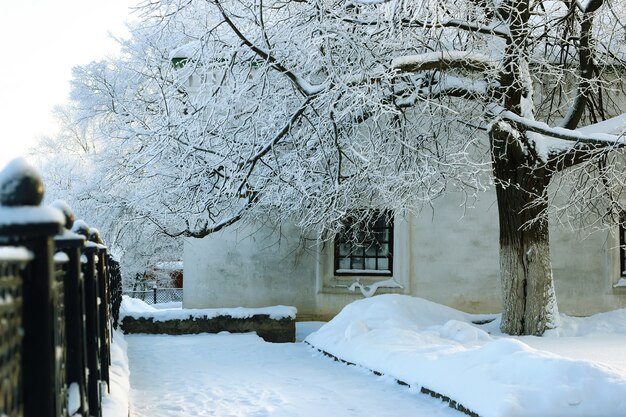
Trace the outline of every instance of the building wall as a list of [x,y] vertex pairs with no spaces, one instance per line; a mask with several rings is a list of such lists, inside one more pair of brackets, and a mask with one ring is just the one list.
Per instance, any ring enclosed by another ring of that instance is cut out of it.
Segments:
[[185,308],[246,307],[259,307],[273,305],[294,305],[303,311],[315,311],[315,285],[316,255],[314,250],[310,250],[301,241],[299,232],[295,227],[287,225],[278,230],[260,226],[243,228],[234,227],[201,239],[188,239],[184,246],[184,296],[183,303]]
[[[243,306],[256,307],[279,304],[297,306],[300,319],[329,319],[348,303],[363,297],[359,290],[352,292],[347,288],[356,281],[366,286],[388,278],[382,277],[334,277],[333,272],[333,244],[301,239],[297,228],[285,224],[279,231],[264,226],[243,228],[234,227],[200,240],[192,238],[185,243],[185,275],[184,308],[197,308]],[[462,195],[453,193],[436,201],[433,209],[424,210],[420,216],[395,221],[393,280],[403,288],[379,288],[376,293],[403,293],[421,297],[469,312],[488,313],[500,311],[501,290],[499,279],[498,217],[494,194],[486,194],[471,208],[467,208]],[[607,233],[596,233],[583,240],[577,233],[561,228],[551,230],[551,246],[554,278],[560,310],[571,315],[586,315],[626,306],[626,292],[612,286],[620,279],[617,237]]]

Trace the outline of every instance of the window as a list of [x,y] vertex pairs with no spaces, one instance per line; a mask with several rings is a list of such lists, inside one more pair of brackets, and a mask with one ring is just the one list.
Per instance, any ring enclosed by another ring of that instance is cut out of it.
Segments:
[[344,221],[342,230],[335,239],[335,275],[371,275],[392,276],[393,232],[393,217],[390,211],[375,211],[368,216],[352,216]]

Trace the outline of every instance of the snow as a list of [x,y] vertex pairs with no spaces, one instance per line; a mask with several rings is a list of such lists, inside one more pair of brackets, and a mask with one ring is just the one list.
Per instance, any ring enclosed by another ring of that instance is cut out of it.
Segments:
[[586,135],[590,134],[601,133],[613,135],[619,135],[623,134],[626,130],[626,113],[620,115],[607,120],[583,127],[576,129],[580,132]]
[[109,369],[110,387],[110,393],[103,389],[102,408],[103,417],[129,417],[129,397],[130,385],[129,366],[127,352],[127,345],[123,335],[118,330],[113,330],[113,334],[111,346],[111,365]]
[[271,319],[278,320],[285,318],[295,319],[298,310],[294,307],[281,305],[268,307],[256,308],[245,308],[241,307],[229,308],[203,309],[182,309],[178,308],[168,309],[159,309],[149,305],[141,300],[123,296],[123,300],[120,309],[120,320],[126,317],[151,319],[156,322],[172,320],[181,320],[201,318],[205,319],[209,319],[221,316],[229,316],[236,319],[250,318],[256,315],[268,315]]
[[626,287],[626,279],[624,278],[620,278],[618,282],[613,285],[613,287],[617,288],[618,287]]
[[58,252],[56,253],[55,253],[53,258],[55,263],[65,263],[69,262],[69,258],[67,254],[63,252]]
[[0,206],[0,225],[4,226],[13,225],[52,223],[65,224],[65,219],[63,213],[57,209],[50,207],[40,207],[20,206],[10,207]]
[[0,261],[16,261],[27,262],[33,259],[33,255],[30,251],[25,248],[21,247],[4,246],[0,248]]
[[[54,223],[64,224],[65,218],[63,214],[58,209],[50,207],[28,206],[0,206],[0,225],[3,226],[27,224]],[[39,173],[22,158],[16,158],[8,164],[0,173],[0,193],[4,195],[10,195],[20,183],[22,178],[32,178],[41,188],[41,179]],[[33,190],[35,193],[43,193],[43,189]],[[36,204],[34,200],[29,204]]]
[[156,269],[169,270],[182,270],[183,268],[183,261],[162,261],[164,262],[159,262],[155,264]]
[[65,217],[71,219],[72,223],[74,217],[73,212],[69,205],[63,200],[59,199],[57,199],[50,204],[50,206],[59,210],[63,213]]
[[[318,331],[307,338],[306,342],[343,360],[354,363],[406,382],[413,386],[421,386],[447,396],[483,417],[498,417],[621,416],[626,405],[626,370],[597,363],[569,358],[531,347],[523,337],[517,339],[497,334],[490,335],[486,330],[497,328],[497,322],[481,327],[472,323],[477,317],[415,297],[391,294],[360,300],[345,307],[341,313]],[[625,331],[626,311],[622,310],[604,316],[581,319],[562,317],[563,328],[549,332],[545,339],[566,335],[578,337],[603,331]]]
[[69,385],[68,390],[68,399],[67,403],[68,413],[70,417],[76,414],[80,407],[80,394],[79,387],[78,383],[74,382]]
[[[518,123],[531,130],[551,137],[568,141],[587,143],[598,143],[622,145],[626,143],[626,139],[622,136],[620,131],[618,134],[609,133],[599,128],[594,128],[595,125],[590,126],[586,129],[573,130],[560,127],[551,127],[545,123],[521,117],[510,111],[505,111],[499,114],[505,119]],[[608,132],[612,132],[613,123],[606,125]],[[618,123],[616,120],[614,123]]]
[[55,236],[55,240],[76,240],[76,239],[85,241],[86,237],[83,235],[78,234],[71,231],[67,229],[63,229],[63,231],[59,234]]
[[169,57],[170,61],[177,58],[190,58],[196,56],[202,48],[202,44],[198,41],[193,41],[180,46],[180,47],[176,48],[170,52]]
[[[561,326],[541,336],[508,337],[499,332],[499,316],[469,314],[418,298],[396,294],[375,296],[352,303],[330,322],[301,322],[296,325],[297,340],[306,339],[315,349],[304,343],[267,343],[254,334],[207,334],[178,336],[160,335],[126,335],[130,365],[130,386],[124,339],[118,332],[113,335],[111,393],[104,398],[105,417],[128,417],[128,399],[133,417],[206,416],[230,416],[339,417],[372,415],[379,416],[418,415],[424,417],[464,415],[420,392],[422,386],[448,396],[483,417],[505,416],[510,417],[572,416],[623,417],[626,404],[626,309],[581,318],[561,315]],[[151,312],[158,309],[125,297],[124,305]],[[347,366],[318,353],[321,349],[358,366]],[[164,311],[176,309],[180,304],[167,303],[159,306]],[[409,383],[410,387],[396,385],[396,379]],[[370,370],[381,372],[383,376],[375,376]]]
[[[375,282],[369,285],[364,285],[357,281],[351,284],[347,289],[353,292],[358,288],[364,297],[369,297],[373,296],[376,292],[378,288],[398,288],[402,289],[404,287],[398,283],[392,278],[389,279]],[[375,271],[378,272],[384,272],[382,271]],[[336,271],[339,272],[340,270]]]
[[587,126],[574,130],[567,129],[560,127],[552,127],[544,123],[532,119],[519,116],[509,111],[504,111],[493,106],[490,110],[493,114],[498,114],[505,119],[521,124],[535,134],[528,135],[533,144],[538,157],[544,162],[548,160],[551,155],[557,154],[561,154],[570,150],[578,143],[597,143],[607,145],[624,145],[626,141],[624,134],[626,126],[626,113],[608,120]]
[[11,193],[11,188],[4,189],[6,187],[16,186],[19,180],[24,177],[36,179],[41,184],[41,177],[38,171],[34,168],[23,158],[19,157],[12,160],[0,171],[0,186],[3,188],[3,193]]
[[366,416],[387,417],[410,416],[435,417],[458,417],[462,415],[437,400],[420,394],[416,390],[397,385],[391,378],[375,376],[357,367],[348,367],[319,354],[302,343],[267,343],[253,333],[241,334],[222,333],[178,336],[160,335],[126,335],[131,375],[131,413],[133,417],[195,417],[199,416],[260,417],[333,417]]
[[152,304],[152,307],[158,309],[181,309],[182,307],[182,302],[178,301],[172,301],[174,302],[170,302],[162,303]]

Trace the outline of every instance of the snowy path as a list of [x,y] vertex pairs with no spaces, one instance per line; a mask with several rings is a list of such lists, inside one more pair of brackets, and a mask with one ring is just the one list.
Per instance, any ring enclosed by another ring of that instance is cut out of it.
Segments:
[[180,336],[150,335],[126,335],[131,377],[131,417],[169,417],[220,416],[255,417],[270,416],[279,417],[415,416],[422,417],[458,417],[462,415],[438,401],[421,394],[417,390],[400,386],[390,380],[351,366],[342,365],[315,353],[304,344],[272,344],[264,342],[254,334],[205,334]]

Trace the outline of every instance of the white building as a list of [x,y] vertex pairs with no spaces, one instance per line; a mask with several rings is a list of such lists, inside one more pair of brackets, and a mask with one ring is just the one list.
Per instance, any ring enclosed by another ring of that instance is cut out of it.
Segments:
[[[414,295],[469,312],[486,313],[499,312],[501,308],[499,268],[498,217],[494,193],[486,193],[474,209],[466,210],[460,206],[461,196],[452,194],[436,200],[432,213],[424,212],[421,216],[404,220],[395,218],[389,229],[382,228],[377,231],[378,241],[367,249],[350,250],[334,242],[316,244],[314,240],[303,239],[299,229],[284,224],[279,232],[264,226],[241,228],[236,225],[202,239],[190,239],[184,245],[184,308],[236,307],[257,307],[280,304],[297,306],[300,320],[328,319],[353,300],[375,293],[398,293]],[[551,233],[551,248],[553,272],[560,311],[571,315],[587,315],[626,306],[626,286],[620,286],[624,262],[624,251],[620,249],[620,233],[597,232],[583,239],[580,235],[564,228],[552,228]]]

